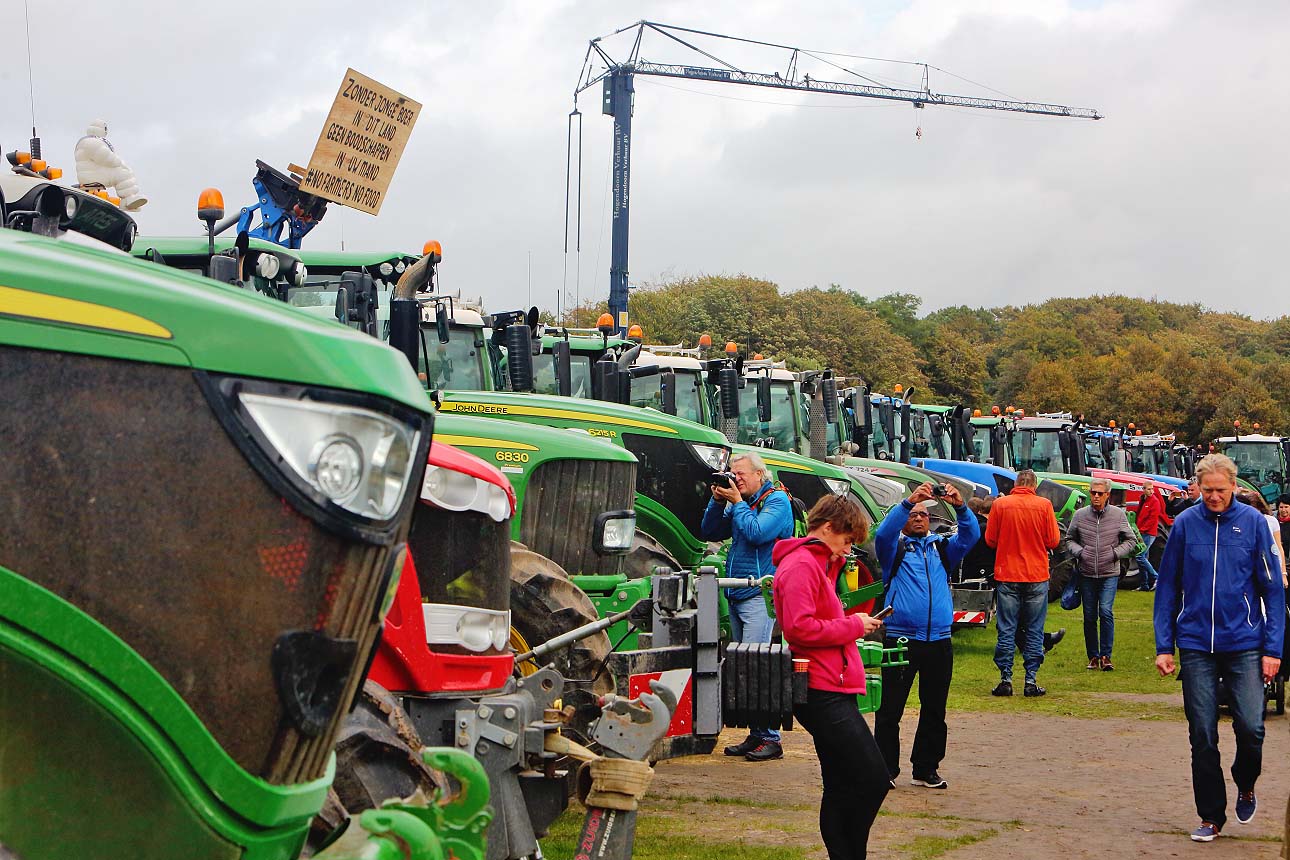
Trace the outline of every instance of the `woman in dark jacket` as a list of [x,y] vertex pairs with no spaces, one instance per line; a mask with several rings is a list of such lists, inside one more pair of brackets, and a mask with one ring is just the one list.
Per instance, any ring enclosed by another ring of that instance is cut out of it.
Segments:
[[837,576],[854,543],[866,540],[870,524],[859,506],[846,496],[826,495],[809,511],[807,537],[778,541],[773,554],[776,570],[774,598],[776,613],[795,659],[807,659],[809,676],[807,704],[795,708],[795,716],[812,736],[821,766],[823,789],[819,826],[830,860],[857,860],[866,856],[869,831],[890,786],[886,765],[866,722],[859,712],[856,697],[865,690],[865,672],[855,641],[880,626],[881,621],[862,613],[846,615],[836,592]]

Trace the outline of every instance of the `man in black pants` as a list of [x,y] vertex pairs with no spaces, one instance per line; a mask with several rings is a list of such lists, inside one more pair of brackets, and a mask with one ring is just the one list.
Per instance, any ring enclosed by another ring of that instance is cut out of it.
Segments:
[[[937,789],[949,788],[937,770],[945,754],[948,731],[945,720],[946,703],[952,674],[953,656],[950,636],[953,611],[947,572],[957,566],[981,536],[977,519],[951,484],[940,489],[927,482],[889,511],[875,533],[877,553],[882,567],[886,605],[895,609],[886,624],[886,647],[893,647],[901,636],[908,640],[908,665],[883,668],[883,699],[875,720],[875,738],[885,761],[892,787],[899,772],[899,723],[916,674],[919,678],[920,717],[911,755],[912,785]],[[930,532],[930,519],[925,504],[939,494],[956,507],[957,533],[950,538]]]

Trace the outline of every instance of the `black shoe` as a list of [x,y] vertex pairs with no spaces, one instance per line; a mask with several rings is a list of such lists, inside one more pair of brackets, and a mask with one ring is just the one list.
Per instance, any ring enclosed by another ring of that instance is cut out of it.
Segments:
[[755,762],[760,761],[767,761],[783,758],[783,752],[782,747],[779,743],[772,741],[766,740],[760,742],[756,747],[745,755],[746,760]]
[[1011,681],[1007,680],[1001,680],[997,686],[992,691],[992,696],[1013,696],[1013,687]]
[[737,745],[726,746],[723,751],[725,756],[743,756],[755,749],[761,742],[750,735]]
[[1024,696],[1029,697],[1037,697],[1046,695],[1046,689],[1037,685],[1037,683],[1031,682],[1026,682],[1024,689]]
[[1066,634],[1066,628],[1061,628],[1052,634],[1045,632],[1043,638],[1044,640],[1043,649],[1045,653],[1049,652],[1059,643],[1060,643]]
[[948,789],[948,784],[935,770],[930,773],[921,777],[916,776],[912,779],[911,784],[917,786],[933,789]]

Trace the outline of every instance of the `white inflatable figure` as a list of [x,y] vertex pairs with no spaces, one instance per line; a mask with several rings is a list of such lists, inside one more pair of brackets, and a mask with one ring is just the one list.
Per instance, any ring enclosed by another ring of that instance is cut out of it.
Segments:
[[102,185],[105,189],[115,188],[116,195],[121,199],[121,208],[130,211],[139,210],[149,201],[141,195],[134,173],[121,159],[105,136],[107,132],[107,123],[102,120],[94,120],[89,125],[86,135],[76,143],[74,155],[79,185]]

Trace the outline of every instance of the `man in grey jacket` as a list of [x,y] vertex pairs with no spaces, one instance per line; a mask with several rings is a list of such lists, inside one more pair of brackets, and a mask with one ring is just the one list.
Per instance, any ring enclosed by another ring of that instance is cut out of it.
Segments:
[[1139,542],[1122,508],[1109,504],[1111,482],[1094,477],[1090,482],[1089,492],[1091,505],[1076,511],[1068,527],[1066,540],[1069,553],[1075,558],[1081,578],[1080,585],[1084,616],[1084,633],[1089,670],[1113,671],[1111,658],[1114,635],[1113,604],[1119,581],[1121,560],[1130,557]]

